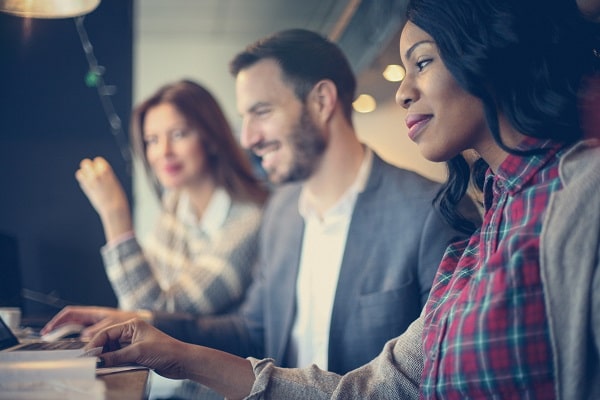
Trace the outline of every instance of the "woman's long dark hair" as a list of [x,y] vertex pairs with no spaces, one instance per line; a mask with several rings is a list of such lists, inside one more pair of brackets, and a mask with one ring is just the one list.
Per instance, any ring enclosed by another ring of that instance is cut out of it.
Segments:
[[[553,140],[567,144],[576,142],[583,137],[579,116],[578,95],[583,77],[591,72],[596,61],[593,52],[596,26],[584,20],[577,9],[575,1],[509,0],[410,0],[407,9],[407,19],[431,35],[435,41],[444,64],[462,88],[482,100],[487,123],[495,140],[502,149],[512,154],[527,154],[505,145],[500,136],[498,112],[502,113],[518,131],[528,136]],[[470,177],[481,191],[487,165],[483,160],[478,160],[471,168],[460,154],[448,162],[449,178],[438,194],[435,201],[445,218],[454,226],[465,232],[475,229],[458,212],[456,206],[468,189]]]

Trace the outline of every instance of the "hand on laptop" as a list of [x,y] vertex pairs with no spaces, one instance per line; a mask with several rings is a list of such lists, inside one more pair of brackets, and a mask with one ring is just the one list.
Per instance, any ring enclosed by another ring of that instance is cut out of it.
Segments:
[[186,377],[181,375],[183,370],[179,364],[182,355],[189,351],[190,345],[179,341],[163,333],[149,324],[139,319],[133,319],[119,324],[110,326],[94,336],[86,346],[86,348],[103,348],[103,352],[100,356],[103,367],[110,367],[134,363],[154,369],[160,374],[166,377],[180,379]]
[[138,312],[132,311],[126,311],[105,307],[77,306],[67,306],[58,313],[44,326],[40,332],[43,335],[48,333],[67,323],[78,323],[87,327],[81,331],[81,339],[89,339],[101,330],[109,326],[126,321],[139,316]]
[[49,342],[54,342],[60,340],[80,337],[81,331],[86,327],[82,325],[77,323],[66,323],[59,326],[55,329],[47,333],[43,334],[40,338],[42,341]]
[[101,360],[101,367],[113,367],[121,365],[135,363],[152,369],[162,376],[173,379],[190,379],[206,385],[228,398],[242,398],[248,395],[255,379],[252,367],[248,360],[220,351],[202,346],[185,343],[175,339],[160,331],[151,325],[139,319],[132,319],[120,324],[114,325],[103,330],[93,337],[87,345],[85,349],[102,348],[103,352],[98,356]]

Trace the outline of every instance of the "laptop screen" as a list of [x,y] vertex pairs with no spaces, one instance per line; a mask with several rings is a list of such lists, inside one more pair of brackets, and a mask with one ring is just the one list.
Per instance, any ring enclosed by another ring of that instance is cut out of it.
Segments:
[[2,279],[0,279],[0,307],[21,307],[22,300],[21,287],[22,289],[21,275],[21,271],[19,263],[19,257],[17,239],[14,237],[0,232],[0,271],[2,271]]
[[19,341],[2,319],[0,316],[0,350],[3,350],[19,344]]

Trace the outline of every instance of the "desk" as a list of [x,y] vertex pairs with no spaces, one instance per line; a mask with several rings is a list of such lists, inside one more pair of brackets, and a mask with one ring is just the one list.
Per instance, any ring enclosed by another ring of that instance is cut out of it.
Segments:
[[149,384],[148,380],[149,376],[149,369],[138,369],[99,376],[98,379],[102,380],[106,386],[106,391],[105,400],[143,400],[148,398],[149,388]]

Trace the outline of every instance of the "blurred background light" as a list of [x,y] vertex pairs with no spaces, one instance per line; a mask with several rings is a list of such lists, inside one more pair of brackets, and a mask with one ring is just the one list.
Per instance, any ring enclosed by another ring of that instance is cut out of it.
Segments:
[[366,94],[360,94],[353,103],[354,110],[360,113],[368,113],[374,111],[376,108],[376,102],[374,98],[370,95]]
[[48,19],[61,18],[70,18],[85,15],[96,9],[101,0],[0,0],[0,12],[8,13],[16,16],[28,18],[44,18]]
[[382,73],[385,79],[391,82],[398,82],[403,80],[405,76],[405,70],[401,65],[393,64],[389,64]]

